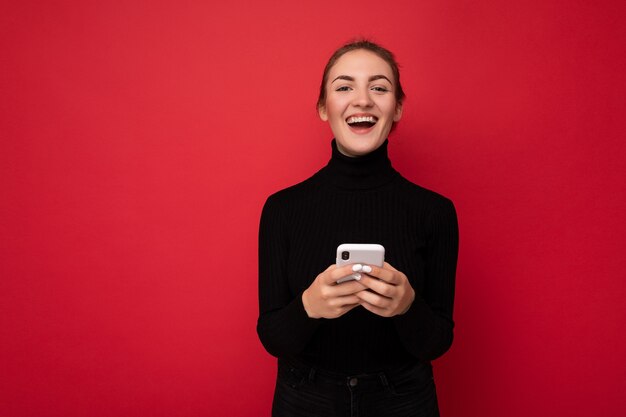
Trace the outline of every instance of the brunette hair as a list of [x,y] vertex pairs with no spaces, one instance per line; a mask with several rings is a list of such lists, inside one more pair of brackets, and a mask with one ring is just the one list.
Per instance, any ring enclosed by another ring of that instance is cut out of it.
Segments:
[[401,104],[405,97],[400,81],[399,66],[395,59],[394,55],[387,49],[375,43],[365,39],[361,39],[347,43],[335,51],[328,61],[324,69],[317,105],[318,110],[325,106],[326,98],[326,84],[328,80],[328,75],[331,69],[340,57],[349,52],[357,50],[366,50],[375,54],[385,61],[391,68],[395,81],[396,85],[394,89],[397,103]]

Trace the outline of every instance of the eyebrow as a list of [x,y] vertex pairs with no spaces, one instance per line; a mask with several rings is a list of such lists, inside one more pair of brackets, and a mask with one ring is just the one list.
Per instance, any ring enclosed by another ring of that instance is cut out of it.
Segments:
[[[368,82],[374,81],[380,79],[384,79],[388,81],[389,83],[393,85],[393,84],[389,78],[384,75],[378,74],[380,75],[375,75],[371,76],[368,78]],[[355,81],[354,77],[346,75],[340,75],[334,79],[331,83],[331,84],[338,80],[340,80]]]

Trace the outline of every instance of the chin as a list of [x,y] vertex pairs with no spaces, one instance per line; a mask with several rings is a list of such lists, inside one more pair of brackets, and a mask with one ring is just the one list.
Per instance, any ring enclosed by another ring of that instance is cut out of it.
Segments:
[[350,156],[362,156],[372,152],[379,148],[384,142],[384,139],[377,138],[373,139],[359,138],[352,138],[348,140],[337,140],[339,147],[340,151],[342,151]]

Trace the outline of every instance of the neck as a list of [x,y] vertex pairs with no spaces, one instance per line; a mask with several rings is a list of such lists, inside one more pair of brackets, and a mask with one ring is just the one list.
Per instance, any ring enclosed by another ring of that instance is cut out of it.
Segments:
[[397,172],[394,170],[388,157],[387,150],[388,141],[386,141],[377,149],[366,155],[354,157],[348,156],[340,152],[335,139],[332,142],[332,156],[328,164],[322,171],[322,173],[327,181],[340,188],[347,189],[369,189],[379,187],[388,183],[397,176]]

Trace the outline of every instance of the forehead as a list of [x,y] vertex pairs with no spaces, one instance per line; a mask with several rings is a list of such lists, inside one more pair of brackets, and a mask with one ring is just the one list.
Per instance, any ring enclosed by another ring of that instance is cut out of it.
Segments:
[[338,59],[329,72],[329,81],[333,80],[340,75],[348,75],[356,78],[360,76],[367,78],[372,75],[384,75],[393,81],[393,72],[389,64],[383,59],[373,52],[362,49],[347,52]]

